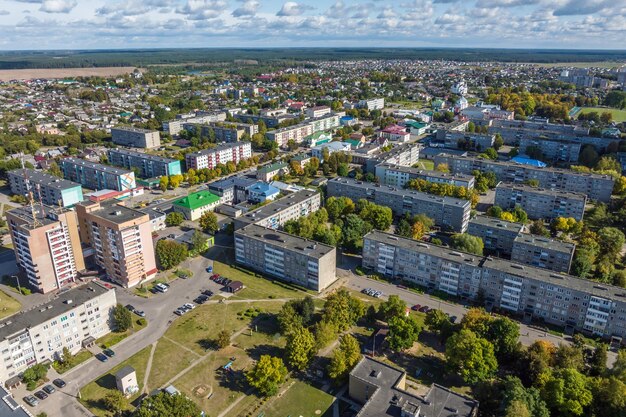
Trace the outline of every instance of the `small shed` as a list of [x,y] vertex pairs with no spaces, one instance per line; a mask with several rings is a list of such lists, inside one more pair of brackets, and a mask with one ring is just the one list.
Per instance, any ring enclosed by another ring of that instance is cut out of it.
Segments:
[[125,366],[116,373],[115,376],[117,389],[121,391],[127,398],[139,391],[139,387],[137,381],[136,372],[133,367],[129,366]]
[[243,289],[244,287],[243,283],[239,281],[234,281],[227,285],[226,290],[226,291],[231,293],[235,293]]

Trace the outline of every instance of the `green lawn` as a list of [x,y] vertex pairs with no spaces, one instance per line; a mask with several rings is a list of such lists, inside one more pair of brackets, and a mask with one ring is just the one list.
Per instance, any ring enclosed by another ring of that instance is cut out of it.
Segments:
[[4,292],[0,290],[0,319],[1,319],[16,313],[21,310],[21,304],[15,299]]
[[143,381],[149,356],[150,356],[151,346],[148,346],[134,355],[126,361],[113,368],[110,372],[99,377],[82,388],[80,392],[81,396],[80,402],[92,412],[96,417],[113,417],[112,413],[104,409],[102,402],[109,390],[116,389],[115,379],[114,374],[125,366],[128,365],[134,368],[136,372],[139,389],[139,393],[135,394],[130,400],[136,399],[143,388]]
[[128,330],[124,332],[111,332],[104,336],[96,340],[96,344],[104,349],[105,348],[110,348],[123,340],[132,334],[142,329],[147,326],[147,322],[144,318],[143,322],[146,324],[139,324],[140,320],[139,317],[133,314],[133,328]]
[[180,347],[171,341],[165,338],[161,338],[157,344],[154,356],[151,370],[148,381],[149,390],[157,389],[163,387],[165,383],[177,374],[189,366],[198,356]]
[[281,417],[292,416],[315,417],[313,416],[333,417],[332,406],[334,397],[301,381],[296,381],[282,397],[268,401],[268,405],[261,408],[266,417]]
[[434,170],[434,163],[432,160],[424,159],[420,159],[418,163],[415,165],[419,168],[427,170]]
[[617,122],[622,122],[626,121],[626,110],[621,110],[612,108],[598,107],[583,107],[580,111],[576,116],[580,114],[586,114],[592,112],[596,112],[600,114],[604,112],[609,112],[613,115],[613,120]]
[[83,349],[74,355],[74,363],[72,367],[68,368],[63,368],[63,369],[58,366],[56,362],[53,363],[53,366],[58,373],[62,374],[79,365],[86,361],[94,355],[91,352],[85,349]]

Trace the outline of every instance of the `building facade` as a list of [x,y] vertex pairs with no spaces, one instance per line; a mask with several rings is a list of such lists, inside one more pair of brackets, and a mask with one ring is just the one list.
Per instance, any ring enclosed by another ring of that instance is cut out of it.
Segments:
[[525,230],[524,224],[511,222],[488,216],[478,215],[470,220],[467,233],[481,238],[484,244],[484,248],[494,254],[501,256],[501,255],[510,256],[512,252],[515,239]]
[[[363,162],[364,167],[366,172],[375,174],[375,169],[377,165],[384,163],[408,167],[412,166],[419,162],[420,151],[422,147],[419,143],[408,143],[397,146],[390,150],[371,157],[366,158]],[[354,162],[356,153],[352,153]]]
[[304,189],[287,195],[268,204],[251,211],[239,217],[234,219],[234,223],[235,231],[250,224],[256,224],[267,228],[276,229],[282,227],[288,220],[296,220],[319,210],[322,201],[320,192],[308,189]]
[[36,170],[26,168],[9,171],[7,174],[12,193],[30,198],[28,194],[32,192],[33,199],[47,205],[56,206],[70,207],[83,200],[82,188],[80,184],[67,180]]
[[117,149],[109,149],[107,153],[109,163],[116,166],[123,167],[127,169],[138,169],[138,175],[143,178],[150,178],[163,176],[182,175],[181,164],[179,160],[139,152],[116,148]]
[[58,290],[74,283],[79,271],[85,270],[85,266],[78,229],[78,221],[75,212],[67,209],[33,203],[32,207],[22,207],[11,210],[6,213],[7,222],[9,229],[18,266],[26,276],[28,286],[38,292],[47,293]]
[[416,179],[420,179],[434,183],[445,184],[464,187],[468,189],[473,189],[475,184],[475,178],[471,175],[458,174],[456,175],[437,171],[423,170],[421,169],[384,163],[376,166],[376,176],[379,180],[381,184],[403,188],[411,180]]
[[574,142],[548,140],[544,138],[536,138],[524,137],[520,139],[519,153],[525,155],[533,154],[535,152],[540,152],[542,157],[538,159],[551,161],[553,163],[563,162],[570,163],[575,163],[578,161],[581,149],[581,144]]
[[157,148],[161,146],[160,135],[158,131],[142,129],[131,127],[116,127],[111,129],[112,141],[116,144],[129,147],[152,149]]
[[237,263],[288,282],[320,292],[324,290],[336,280],[336,251],[334,247],[257,225],[251,224],[235,232],[235,258]]
[[575,244],[545,237],[526,234],[521,234],[514,240],[511,255],[511,260],[523,264],[535,266],[540,268],[549,269],[558,272],[569,273],[575,249]]
[[225,164],[228,162],[232,162],[236,164],[241,160],[250,158],[252,154],[251,146],[250,142],[238,142],[234,143],[228,143],[219,145],[216,147],[186,154],[185,158],[187,169],[213,169],[219,164]]
[[136,179],[133,171],[128,170],[91,162],[76,158],[65,158],[61,160],[60,166],[66,179],[82,184],[84,187],[96,190],[109,189],[117,191],[124,191],[136,188]]

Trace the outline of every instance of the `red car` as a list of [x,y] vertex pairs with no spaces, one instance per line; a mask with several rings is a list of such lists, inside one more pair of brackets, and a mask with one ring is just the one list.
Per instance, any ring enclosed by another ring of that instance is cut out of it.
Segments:
[[214,281],[221,276],[218,274],[214,274],[210,276],[210,279]]
[[410,308],[415,311],[418,311],[421,307],[420,303],[415,305]]

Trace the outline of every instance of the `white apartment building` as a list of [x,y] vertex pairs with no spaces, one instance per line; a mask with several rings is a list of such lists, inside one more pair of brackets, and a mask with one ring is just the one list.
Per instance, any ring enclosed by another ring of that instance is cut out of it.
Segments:
[[359,108],[365,108],[371,111],[372,110],[381,110],[385,107],[385,102],[384,98],[372,98],[374,99],[360,100],[357,106]]
[[5,382],[15,377],[31,366],[46,361],[53,361],[59,358],[64,348],[68,348],[72,353],[76,353],[83,347],[92,343],[98,338],[112,331],[111,311],[117,303],[115,292],[94,281],[88,284],[66,291],[48,302],[0,321],[0,381]]
[[216,147],[186,154],[185,160],[186,158],[187,169],[213,169],[219,164],[225,164],[228,162],[234,162],[236,165],[239,161],[252,157],[252,151],[250,142],[236,142],[234,143],[228,143],[219,145]]
[[318,118],[326,115],[331,113],[331,110],[329,106],[314,106],[316,107],[307,108],[305,112],[305,115],[309,118]]

